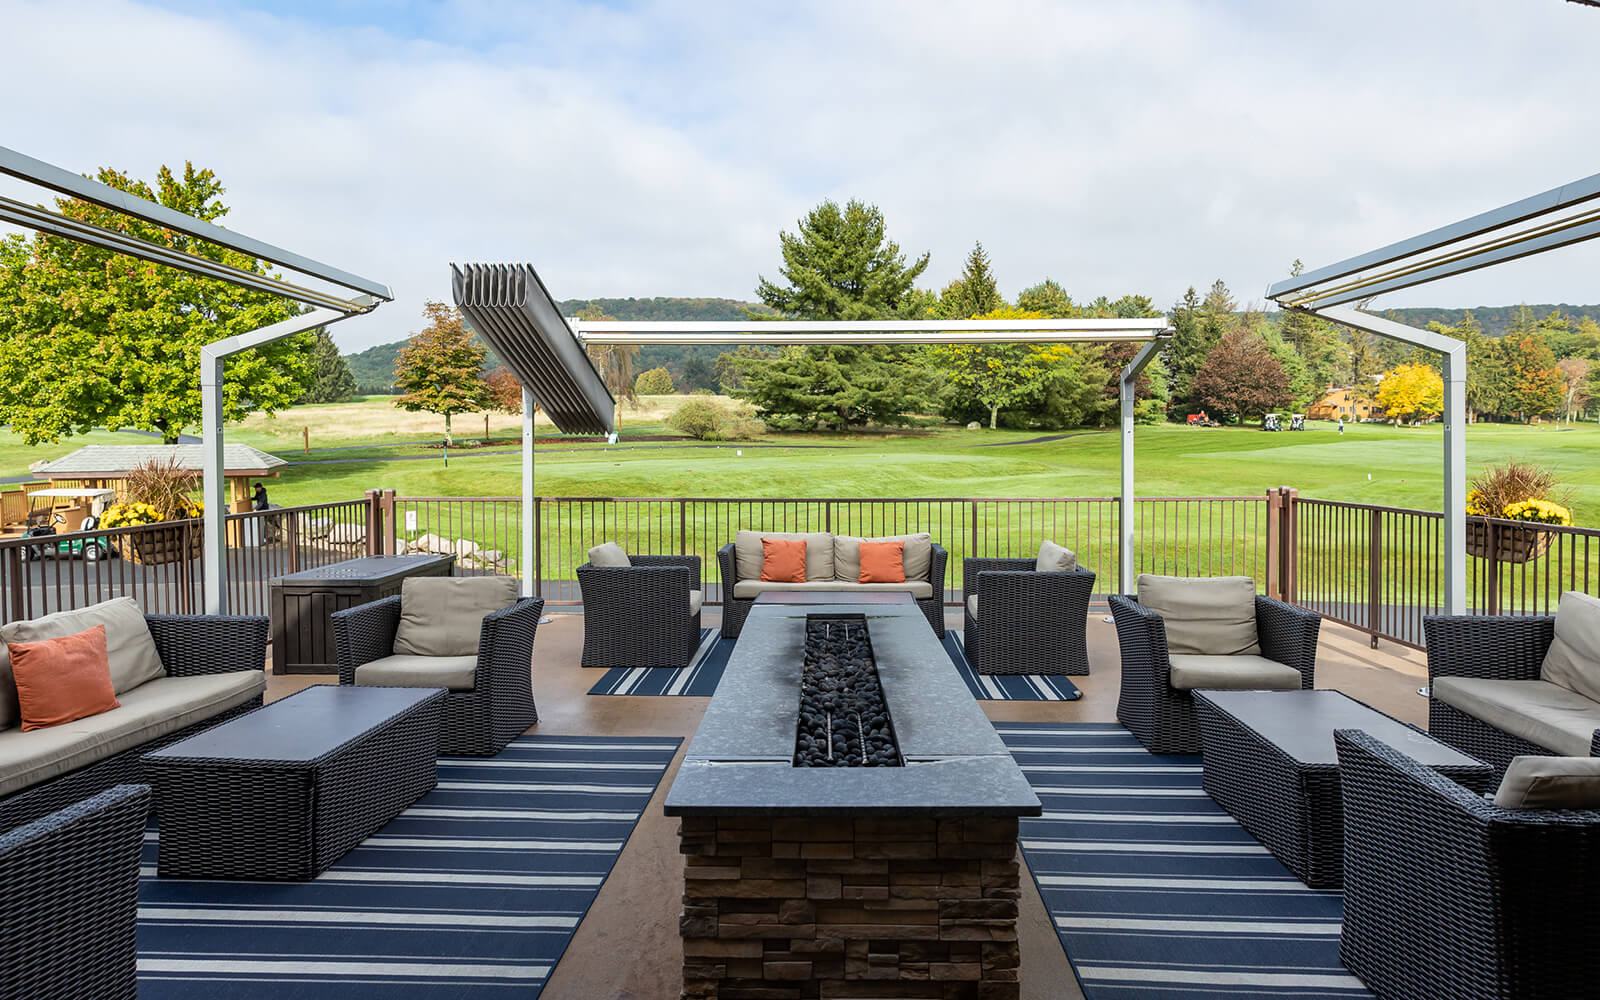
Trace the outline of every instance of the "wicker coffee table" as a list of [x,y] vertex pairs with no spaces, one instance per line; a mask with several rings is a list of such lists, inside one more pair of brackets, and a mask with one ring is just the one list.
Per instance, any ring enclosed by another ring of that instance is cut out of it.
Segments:
[[311,880],[435,786],[439,719],[445,696],[444,688],[395,688],[317,685],[143,757],[145,776],[154,789],[159,826],[159,874],[164,877],[267,880]]
[[1205,791],[1309,887],[1330,888],[1342,885],[1343,857],[1341,792],[1333,734],[1335,729],[1358,729],[1474,791],[1493,791],[1498,778],[1491,767],[1448,746],[1415,729],[1339,692],[1327,690],[1271,691],[1205,691],[1194,692],[1202,737]]

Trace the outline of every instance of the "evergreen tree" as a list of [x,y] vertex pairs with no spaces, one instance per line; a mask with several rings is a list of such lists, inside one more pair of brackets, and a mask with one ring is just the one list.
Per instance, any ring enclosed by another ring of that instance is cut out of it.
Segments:
[[1377,388],[1374,377],[1384,370],[1383,362],[1374,343],[1375,338],[1363,331],[1351,329],[1346,374],[1354,399],[1371,400]]
[[1169,314],[1174,333],[1167,346],[1164,359],[1169,374],[1173,408],[1180,413],[1193,412],[1201,408],[1192,391],[1192,382],[1210,352],[1221,341],[1221,328],[1214,317],[1207,314],[1205,308],[1212,296],[1203,301],[1191,285]]
[[976,243],[965,262],[961,275],[947,286],[940,295],[940,307],[945,317],[951,319],[966,319],[984,316],[1004,306],[1004,301],[998,290],[992,271],[989,258],[980,243]]
[[1063,287],[1049,278],[1018,293],[1016,308],[1026,312],[1035,312],[1047,318],[1075,318],[1079,312]]
[[429,321],[422,331],[412,336],[398,355],[395,372],[395,385],[403,391],[393,404],[410,412],[425,411],[445,416],[445,441],[451,441],[451,419],[454,414],[486,410],[491,404],[490,391],[481,371],[488,351],[467,329],[458,311],[436,300],[424,303],[424,314]]
[[[1331,324],[1313,315],[1292,309],[1287,309],[1282,312],[1281,327],[1282,339],[1292,348],[1302,362],[1307,379],[1314,389],[1313,401],[1339,377],[1345,347]],[[1291,276],[1299,276],[1303,271],[1302,262],[1297,258],[1291,266]]]
[[342,402],[351,399],[357,391],[357,385],[346,361],[325,329],[314,330],[315,339],[311,347],[312,382],[306,391],[296,402],[300,404]]
[[797,222],[797,233],[779,232],[783,264],[779,270],[787,284],[780,285],[761,277],[756,290],[760,300],[786,317],[798,319],[839,320],[883,319],[902,315],[914,305],[914,283],[928,265],[929,255],[925,253],[909,265],[898,244],[887,238],[881,210],[852,199],[843,210],[828,199]]

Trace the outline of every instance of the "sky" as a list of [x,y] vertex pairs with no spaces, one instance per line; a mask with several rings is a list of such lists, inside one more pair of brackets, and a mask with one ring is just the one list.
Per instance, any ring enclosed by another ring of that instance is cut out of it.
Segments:
[[[1594,73],[1600,9],[1554,0],[1235,0],[1057,2],[902,0],[587,3],[502,0],[245,3],[0,0],[7,45],[8,100],[0,108],[0,144],[83,174],[110,165],[150,179],[161,164],[209,166],[227,187],[228,227],[390,285],[395,301],[331,329],[347,352],[402,338],[419,328],[425,299],[449,300],[449,261],[529,261],[557,298],[675,295],[754,299],[757,276],[779,277],[778,235],[825,198],[875,203],[907,255],[932,254],[923,285],[942,288],[981,240],[1007,297],[1049,276],[1080,300],[1137,292],[1167,307],[1188,288],[1224,279],[1242,303],[1257,302],[1297,257],[1314,268],[1594,173],[1600,163],[1600,83]],[[1600,301],[1600,241],[1379,299],[1379,307]],[[43,202],[44,193],[6,181],[0,194]]]

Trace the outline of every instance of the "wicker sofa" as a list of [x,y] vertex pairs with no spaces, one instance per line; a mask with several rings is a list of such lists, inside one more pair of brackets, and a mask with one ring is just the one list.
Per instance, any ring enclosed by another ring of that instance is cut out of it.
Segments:
[[1582,937],[1600,916],[1600,868],[1590,862],[1600,847],[1600,809],[1503,808],[1361,732],[1336,730],[1344,826],[1344,901],[1340,950],[1342,962],[1381,1000],[1552,1000],[1593,995],[1600,980],[1600,950],[1582,944]]
[[[160,666],[137,685],[117,687],[118,708],[69,723],[23,732],[16,716],[5,716],[6,727],[0,730],[0,830],[29,822],[117,785],[140,780],[140,759],[145,753],[177,741],[262,705],[269,620],[258,616],[142,615],[131,598],[121,598],[90,607],[0,627],[0,638],[21,642],[53,633],[68,634],[108,622],[108,637],[142,619]],[[0,690],[0,698],[16,698],[8,666],[0,680],[10,691]],[[118,681],[122,666],[113,652],[113,681]]]
[[[724,545],[717,553],[721,575],[723,603],[721,635],[727,638],[738,637],[757,596],[766,591],[815,591],[894,592],[910,593],[939,638],[945,635],[943,604],[948,553],[925,533],[868,538],[820,532],[799,533],[741,531],[737,532],[734,542]],[[859,583],[859,544],[864,541],[905,541],[906,582],[900,583]],[[776,582],[759,580],[763,538],[807,541],[805,582]]]
[[136,924],[140,858],[152,798],[148,785],[119,785],[14,829],[0,831],[0,998],[94,998],[98,1000],[134,1000],[137,995]]
[[701,615],[703,600],[701,557],[691,555],[629,555],[629,566],[597,566],[587,561],[575,570],[584,605],[584,641],[581,659],[582,667],[687,667],[701,643]]

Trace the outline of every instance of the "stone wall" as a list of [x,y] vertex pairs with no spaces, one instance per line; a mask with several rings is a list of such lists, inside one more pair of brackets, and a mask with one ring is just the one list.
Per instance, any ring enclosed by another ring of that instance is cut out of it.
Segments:
[[680,929],[684,946],[684,998],[730,1000],[925,998],[943,1000],[1014,1000],[1019,996],[1016,922],[1019,892],[1016,818],[931,819],[844,819],[741,817],[685,817],[680,824],[680,849],[685,858],[685,884]]

